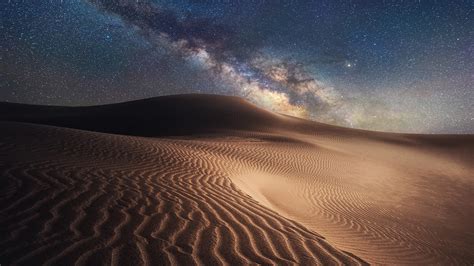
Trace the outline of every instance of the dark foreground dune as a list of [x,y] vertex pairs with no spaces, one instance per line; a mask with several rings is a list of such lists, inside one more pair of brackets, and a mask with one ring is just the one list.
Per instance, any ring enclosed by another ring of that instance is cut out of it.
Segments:
[[105,264],[130,265],[183,264],[366,264],[472,264],[474,260],[474,135],[414,135],[379,133],[335,127],[276,114],[262,110],[238,98],[206,95],[182,95],[95,107],[48,107],[1,103],[0,111],[0,263],[4,265],[21,264],[88,265]]

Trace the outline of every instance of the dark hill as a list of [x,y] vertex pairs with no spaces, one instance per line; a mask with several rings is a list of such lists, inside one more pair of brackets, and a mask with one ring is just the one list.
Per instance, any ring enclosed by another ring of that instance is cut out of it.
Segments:
[[265,130],[282,125],[282,116],[264,110],[238,97],[195,94],[166,96],[128,102],[97,106],[77,107],[28,105],[13,103],[0,103],[0,120],[44,124],[99,132],[143,136],[183,135],[207,133],[217,130]]

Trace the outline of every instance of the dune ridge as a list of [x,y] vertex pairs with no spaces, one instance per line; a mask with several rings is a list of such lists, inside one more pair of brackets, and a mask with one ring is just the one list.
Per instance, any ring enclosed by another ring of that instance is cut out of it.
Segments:
[[[2,154],[9,152],[21,157],[21,163],[17,164],[19,158],[1,158],[7,163],[2,168],[3,183],[1,211],[2,239],[0,256],[4,262],[28,265],[41,261],[47,264],[93,264],[97,263],[128,264],[217,264],[221,263],[300,264],[326,263],[363,264],[360,260],[329,245],[322,237],[262,206],[236,188],[220,169],[225,167],[212,155],[212,148],[194,141],[158,140],[96,133],[59,128],[6,122],[1,125],[8,130],[2,134],[2,142],[15,145],[1,145]],[[74,146],[74,150],[63,149]]]
[[126,103],[92,107],[47,107],[0,103],[0,172],[0,261],[9,264],[121,264],[131,265],[170,264],[367,264],[471,264],[473,260],[474,232],[470,223],[474,213],[474,158],[474,135],[423,135],[397,134],[348,129],[312,122],[264,111],[238,98],[206,95],[185,95],[163,97]]

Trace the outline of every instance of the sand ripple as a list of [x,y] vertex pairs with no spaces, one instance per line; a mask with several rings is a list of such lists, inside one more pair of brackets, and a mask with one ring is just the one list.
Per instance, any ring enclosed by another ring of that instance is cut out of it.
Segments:
[[328,244],[321,236],[263,206],[236,187],[229,176],[225,166],[233,160],[226,160],[231,147],[225,141],[212,147],[203,141],[160,139],[160,140],[113,135],[44,126],[14,123],[1,123],[4,130],[0,138],[2,159],[1,174],[0,228],[1,232],[0,255],[2,263],[28,265],[42,264],[67,265],[76,263],[80,265],[109,264],[119,265],[184,264],[364,264],[361,260]]

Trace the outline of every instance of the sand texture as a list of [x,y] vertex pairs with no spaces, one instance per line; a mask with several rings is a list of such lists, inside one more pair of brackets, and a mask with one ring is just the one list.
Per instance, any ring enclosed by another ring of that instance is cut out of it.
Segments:
[[88,107],[55,107],[0,103],[0,265],[95,265],[102,264],[125,265],[158,265],[279,264],[323,265],[406,264],[472,265],[474,259],[474,135],[417,135],[374,132],[337,127],[268,112],[238,98],[206,95],[183,95],[162,97],[118,104]]

